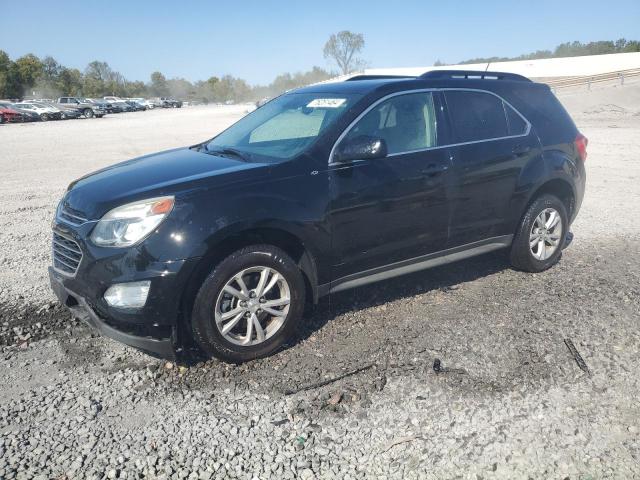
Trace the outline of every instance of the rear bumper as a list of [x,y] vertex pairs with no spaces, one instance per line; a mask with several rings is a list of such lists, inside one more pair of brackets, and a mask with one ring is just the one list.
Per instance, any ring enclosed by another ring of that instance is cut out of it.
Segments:
[[101,318],[87,302],[85,298],[66,288],[61,277],[53,268],[49,267],[49,276],[52,289],[62,304],[69,308],[73,316],[83,321],[95,330],[105,336],[158,357],[169,359],[176,359],[176,329],[172,328],[170,337],[158,338],[152,336],[138,335],[121,330],[109,324],[107,320]]

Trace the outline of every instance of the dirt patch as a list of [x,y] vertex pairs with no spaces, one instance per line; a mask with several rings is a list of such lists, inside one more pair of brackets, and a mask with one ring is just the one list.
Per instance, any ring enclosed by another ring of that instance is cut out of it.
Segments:
[[0,345],[19,345],[36,341],[77,325],[78,321],[71,316],[70,312],[59,303],[52,301],[43,306],[25,305],[12,305],[0,304]]

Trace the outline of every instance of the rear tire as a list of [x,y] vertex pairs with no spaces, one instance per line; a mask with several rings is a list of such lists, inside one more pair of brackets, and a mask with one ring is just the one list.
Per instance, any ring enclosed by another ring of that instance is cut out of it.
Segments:
[[95,115],[94,114],[93,110],[89,109],[85,109],[83,112],[84,117],[87,118],[91,118]]
[[511,247],[510,258],[512,265],[517,269],[532,273],[544,271],[558,262],[561,256],[567,233],[569,229],[567,210],[563,202],[555,196],[550,194],[543,194],[532,202],[522,218]]
[[44,122],[49,120],[48,114],[44,113],[40,115],[40,120]]
[[[276,351],[293,336],[301,320],[305,306],[305,286],[302,274],[295,262],[283,251],[271,245],[253,245],[237,251],[218,264],[204,282],[195,299],[191,319],[191,328],[194,340],[206,354],[231,363],[239,363],[267,356]],[[235,281],[239,276],[244,286]]]

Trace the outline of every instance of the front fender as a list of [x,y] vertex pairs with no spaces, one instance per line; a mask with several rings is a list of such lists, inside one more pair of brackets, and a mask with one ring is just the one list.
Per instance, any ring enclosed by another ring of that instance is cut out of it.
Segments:
[[236,239],[246,233],[259,230],[268,230],[284,232],[298,240],[315,260],[318,266],[318,281],[328,281],[329,260],[325,258],[330,249],[331,236],[326,214],[328,206],[328,182],[326,173],[312,174],[286,176],[267,174],[271,179],[253,180],[249,182],[216,188],[205,188],[192,193],[161,227],[154,238],[145,243],[148,250],[158,257],[174,260],[208,256],[223,242]]

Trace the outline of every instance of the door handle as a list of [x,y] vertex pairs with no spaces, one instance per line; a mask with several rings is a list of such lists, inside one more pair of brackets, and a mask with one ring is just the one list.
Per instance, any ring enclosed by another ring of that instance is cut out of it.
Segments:
[[445,164],[430,164],[420,172],[423,174],[429,176],[435,176],[444,172],[448,170],[449,166]]

